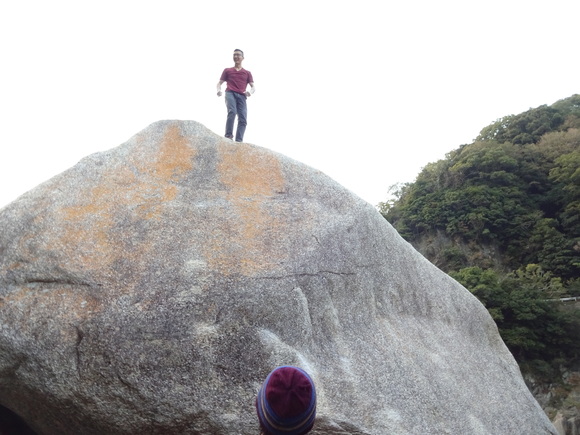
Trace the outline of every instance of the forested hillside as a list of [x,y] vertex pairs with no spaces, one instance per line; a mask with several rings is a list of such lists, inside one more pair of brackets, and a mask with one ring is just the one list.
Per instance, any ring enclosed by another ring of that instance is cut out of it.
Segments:
[[580,353],[580,310],[559,301],[563,296],[580,296],[580,95],[574,95],[550,106],[544,105],[517,115],[506,116],[484,128],[473,143],[464,145],[448,153],[445,159],[427,165],[417,177],[415,182],[397,186],[392,191],[395,198],[379,205],[381,212],[399,233],[435,264],[467,287],[486,306],[496,322],[504,340],[524,370],[553,380],[563,368],[577,364]]

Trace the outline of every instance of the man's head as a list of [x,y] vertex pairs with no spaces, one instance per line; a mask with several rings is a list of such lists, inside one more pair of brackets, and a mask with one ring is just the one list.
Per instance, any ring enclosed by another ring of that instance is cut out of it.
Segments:
[[236,64],[237,64],[241,63],[244,58],[244,54],[242,50],[238,49],[235,49],[233,53],[233,59]]
[[260,425],[263,433],[269,435],[302,435],[307,433],[312,429],[316,414],[316,393],[313,381],[307,373],[298,367],[288,366],[281,366],[272,371],[265,380],[258,394],[256,401],[256,409]]

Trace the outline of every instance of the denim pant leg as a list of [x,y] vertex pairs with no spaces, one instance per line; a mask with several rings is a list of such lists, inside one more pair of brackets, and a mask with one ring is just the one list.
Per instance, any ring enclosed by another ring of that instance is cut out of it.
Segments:
[[225,133],[225,137],[233,139],[233,130],[235,118],[237,114],[237,104],[235,96],[235,93],[231,92],[225,92],[225,101],[227,109],[227,117]]
[[246,129],[247,121],[247,113],[246,96],[236,93],[238,123],[236,133],[236,139],[235,137],[236,142],[243,142],[243,137]]

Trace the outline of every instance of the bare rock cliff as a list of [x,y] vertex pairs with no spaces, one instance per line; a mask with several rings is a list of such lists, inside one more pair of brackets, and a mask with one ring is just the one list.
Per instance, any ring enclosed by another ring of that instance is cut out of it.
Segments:
[[166,121],[153,124],[119,147],[90,156],[0,210],[0,404],[22,418],[37,434],[257,434],[254,400],[262,380],[275,365],[296,364],[311,373],[318,390],[318,416],[313,434],[553,434],[557,433],[527,388],[486,309],[466,290],[431,264],[398,235],[375,209],[320,172],[278,154],[256,146],[227,142],[194,121]]

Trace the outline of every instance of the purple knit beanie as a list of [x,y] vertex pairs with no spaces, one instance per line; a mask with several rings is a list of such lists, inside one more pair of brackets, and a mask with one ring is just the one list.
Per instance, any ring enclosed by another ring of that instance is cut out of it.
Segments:
[[256,409],[261,428],[269,435],[302,435],[308,433],[313,428],[316,412],[316,393],[314,383],[308,374],[300,368],[291,366],[282,366],[273,370],[268,376],[261,387],[256,400]]

